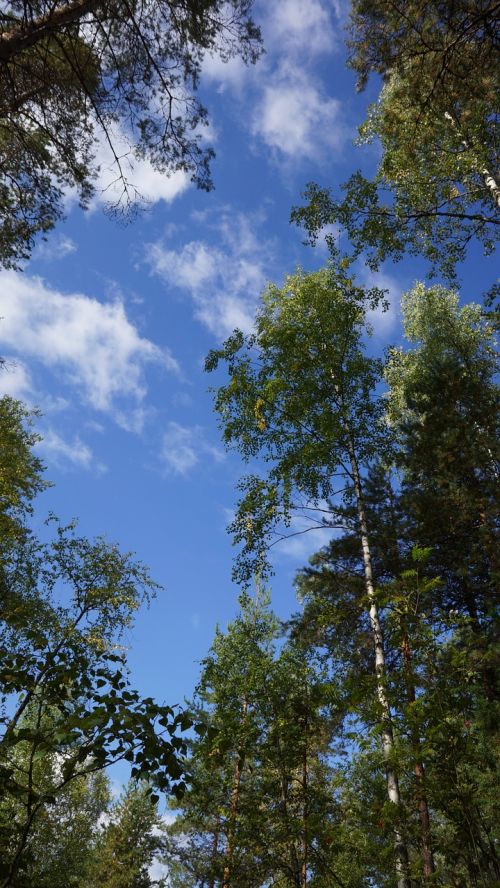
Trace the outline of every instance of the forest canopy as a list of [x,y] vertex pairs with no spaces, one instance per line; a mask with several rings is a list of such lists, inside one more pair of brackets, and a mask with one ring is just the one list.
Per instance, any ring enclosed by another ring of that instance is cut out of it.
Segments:
[[[216,630],[191,693],[181,704],[163,701],[163,688],[185,662],[171,660],[177,630],[182,649],[200,628],[199,610],[175,629],[172,597],[148,624],[155,674],[135,680],[149,649],[133,650],[134,625],[163,590],[139,558],[102,535],[82,533],[76,520],[40,519],[49,490],[38,411],[11,394],[0,397],[0,888],[493,888],[500,885],[498,840],[500,401],[495,283],[481,304],[483,276],[475,268],[461,292],[458,286],[470,253],[487,268],[499,231],[498,88],[498,2],[480,0],[435,3],[352,0],[347,27],[347,62],[360,90],[379,89],[359,128],[358,144],[374,144],[372,171],[354,170],[344,186],[310,183],[292,215],[312,245],[328,244],[283,275],[277,266],[275,241],[258,241],[262,214],[234,221],[223,204],[213,213],[188,205],[176,222],[160,217],[165,239],[130,249],[134,272],[145,277],[141,248],[169,280],[191,289],[196,317],[209,327],[212,345],[205,361],[221,438],[233,462],[207,439],[200,400],[192,428],[170,418],[193,404],[193,380],[161,340],[157,300],[146,301],[129,280],[125,297],[113,282],[106,301],[51,292],[39,275],[15,290],[19,304],[29,295],[22,349],[72,378],[78,365],[63,359],[89,337],[94,385],[114,361],[138,401],[133,415],[108,398],[116,433],[112,462],[119,463],[126,434],[136,436],[117,489],[78,436],[66,444],[47,423],[45,449],[102,478],[101,511],[107,519],[113,490],[122,527],[154,552],[155,566],[175,561],[182,581],[174,590],[188,609],[193,574],[213,627],[217,591],[209,574],[217,557],[202,503],[209,495],[229,517],[238,610]],[[11,1],[0,8],[0,260],[8,286],[22,278],[15,269],[61,217],[68,188],[87,206],[95,186],[99,138],[113,151],[125,205],[136,199],[118,148],[123,133],[133,153],[167,176],[182,170],[204,191],[210,190],[212,150],[202,136],[208,113],[196,97],[206,59],[258,61],[263,49],[249,0]],[[277,92],[307,31],[324,48],[327,20],[319,0],[297,19],[295,3],[272,4],[276,18],[266,20],[270,44],[286,46],[287,61],[263,68],[266,135],[278,117],[284,141],[299,132],[314,100],[314,78],[305,63],[298,79],[301,102]],[[151,410],[141,360],[173,373],[180,385]],[[390,276],[395,262],[429,276],[401,289]],[[227,251],[194,239],[195,224],[221,232]],[[161,475],[162,512],[153,531],[145,518]],[[197,469],[194,499],[181,503],[175,484]],[[49,418],[79,412],[66,399],[45,398]],[[43,389],[21,363],[17,371],[30,403]],[[307,537],[309,544],[285,568],[275,553]],[[257,154],[257,115],[245,108],[252,151]],[[239,178],[247,189],[270,187],[247,178],[235,141]],[[273,601],[273,584],[288,587],[288,612]],[[243,306],[230,288],[233,278],[253,292]],[[185,357],[200,366],[200,340],[192,335]],[[157,452],[139,465],[139,443],[149,437]],[[167,240],[182,228],[191,238],[178,252]],[[85,427],[104,438],[110,429],[88,414]],[[258,252],[277,267],[266,285]],[[166,509],[183,532],[168,539]],[[44,352],[30,327],[49,330]],[[47,297],[60,314],[48,320],[41,304]],[[238,72],[232,69],[233,89],[246,99]],[[158,339],[147,339],[146,320],[158,325]],[[287,43],[284,22],[288,14],[296,26]],[[222,286],[210,315],[212,281]],[[131,304],[139,311],[140,326],[128,320]],[[155,438],[150,428],[157,418],[165,425]],[[323,95],[323,126],[332,106]],[[237,503],[222,504],[229,486]],[[83,271],[74,261],[74,288]],[[320,29],[306,30],[315,13]]]

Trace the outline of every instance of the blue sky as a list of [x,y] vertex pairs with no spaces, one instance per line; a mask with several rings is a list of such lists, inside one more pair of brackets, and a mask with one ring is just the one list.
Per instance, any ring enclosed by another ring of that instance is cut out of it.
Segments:
[[[237,590],[231,584],[232,546],[225,529],[236,499],[235,484],[243,469],[238,456],[223,452],[203,364],[206,353],[237,326],[249,330],[259,295],[268,280],[279,281],[298,264],[315,269],[327,258],[325,248],[304,248],[300,232],[289,224],[289,213],[308,180],[332,186],[344,181],[357,166],[375,164],[377,147],[353,148],[353,141],[368,101],[375,97],[375,84],[360,96],[355,93],[353,74],[346,70],[343,43],[344,0],[285,0],[255,6],[255,17],[263,29],[266,53],[256,66],[248,69],[238,59],[226,64],[207,58],[199,94],[211,113],[207,137],[218,153],[213,165],[214,192],[198,192],[182,172],[168,178],[157,174],[147,162],[134,163],[128,175],[146,200],[136,220],[125,226],[102,212],[106,201],[119,198],[106,149],[97,148],[101,168],[96,196],[89,212],[79,210],[71,194],[67,194],[67,219],[38,247],[23,272],[0,272],[0,352],[11,364],[0,380],[4,391],[40,407],[41,453],[55,487],[40,497],[39,520],[51,509],[65,520],[78,516],[83,533],[105,535],[149,564],[153,578],[164,587],[149,611],[141,614],[127,640],[133,677],[140,689],[172,704],[190,695],[217,624],[225,626],[237,610]],[[276,576],[273,589],[273,605],[283,617],[296,607],[292,585],[294,571],[326,539],[322,536],[298,537],[276,550]],[[393,305],[387,315],[374,317],[377,346],[399,339],[398,296],[420,272],[415,261],[382,270],[375,281],[389,288]],[[361,280],[374,280],[360,267]]]

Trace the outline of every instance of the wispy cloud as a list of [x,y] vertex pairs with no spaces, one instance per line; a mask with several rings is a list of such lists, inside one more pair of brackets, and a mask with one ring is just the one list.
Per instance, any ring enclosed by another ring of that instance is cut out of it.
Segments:
[[72,254],[77,251],[77,245],[71,238],[66,235],[61,234],[57,234],[48,237],[46,241],[39,242],[36,247],[33,254],[33,258],[38,259],[42,259],[46,261],[51,261],[63,259],[67,256]]
[[266,4],[262,23],[265,45],[273,51],[287,55],[294,53],[299,55],[301,59],[305,56],[317,57],[325,53],[331,53],[337,45],[337,39],[334,20],[330,3],[325,3],[320,0],[281,0],[280,4]]
[[309,161],[331,160],[332,151],[339,152],[350,136],[340,102],[330,94],[318,71],[318,63],[325,54],[333,54],[341,42],[338,37],[340,11],[336,4],[322,0],[284,0],[277,4],[261,3],[256,6],[256,17],[262,28],[266,54],[254,67],[246,68],[241,62],[227,66],[212,57],[206,57],[204,68],[205,79],[217,86],[220,92],[230,90],[240,104],[242,124],[249,128],[256,142],[271,150],[274,161],[287,167]]
[[287,63],[280,68],[263,89],[261,99],[254,108],[251,125],[252,134],[259,137],[273,152],[277,159],[284,158],[295,163],[305,160],[320,162],[331,150],[339,150],[345,142],[347,134],[342,118],[342,110],[340,101],[328,96],[322,86],[316,82],[305,72]]
[[165,467],[168,472],[177,475],[186,476],[201,462],[207,457],[216,462],[222,462],[226,455],[219,449],[206,440],[203,429],[199,426],[187,427],[174,422],[170,422],[163,437],[160,457]]
[[148,246],[145,258],[154,273],[160,276],[168,287],[176,287],[188,293],[194,304],[196,317],[219,337],[229,334],[237,327],[247,332],[252,328],[258,298],[267,280],[267,269],[271,269],[274,252],[274,242],[257,238],[256,231],[262,222],[262,217],[223,210],[217,214],[217,223],[206,220],[207,227],[215,229],[219,243],[215,247],[207,241],[195,240],[189,242],[179,249],[170,248],[168,241],[158,241]]
[[[0,395],[8,395],[14,398],[28,400],[33,390],[33,384],[30,372],[26,365],[22,362],[4,355],[4,363],[0,368]],[[2,321],[0,319],[0,331]]]
[[400,303],[402,290],[404,289],[395,277],[383,271],[372,271],[364,265],[360,265],[358,273],[358,282],[367,288],[375,287],[387,291],[386,300],[388,306],[384,309],[381,305],[373,310],[369,310],[367,314],[367,321],[371,326],[375,337],[379,340],[389,339],[393,335],[401,321],[400,314]]
[[[276,560],[284,558],[298,562],[302,564],[306,563],[310,556],[328,544],[334,536],[338,534],[339,530],[322,525],[321,520],[321,515],[313,510],[305,510],[303,514],[294,515],[291,519],[289,526],[277,532],[275,539],[272,545],[272,557]],[[326,510],[328,504],[324,504]]]
[[182,194],[190,185],[190,176],[185,172],[180,170],[170,174],[155,169],[149,161],[135,156],[129,143],[121,132],[112,137],[116,158],[107,142],[100,140],[96,158],[99,170],[96,182],[96,190],[91,209],[103,204],[119,209],[125,208],[128,203],[145,206],[159,202],[170,203]]
[[119,299],[106,303],[80,293],[63,294],[50,287],[39,277],[32,278],[12,271],[0,272],[0,345],[22,355],[24,360],[33,359],[47,367],[62,372],[64,382],[76,389],[82,401],[97,410],[111,413],[126,426],[128,413],[133,409],[141,411],[146,394],[145,366],[152,363],[162,366],[169,371],[178,372],[178,364],[169,352],[161,349],[147,338],[142,337],[127,315],[124,305]]
[[71,441],[66,441],[53,429],[49,428],[44,433],[42,441],[38,444],[38,449],[54,463],[60,467],[64,468],[70,465],[76,468],[90,469],[93,462],[93,454],[91,448],[77,436]]

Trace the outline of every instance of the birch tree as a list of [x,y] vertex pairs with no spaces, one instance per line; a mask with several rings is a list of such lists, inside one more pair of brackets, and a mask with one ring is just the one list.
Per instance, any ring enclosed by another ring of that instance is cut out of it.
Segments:
[[295,506],[300,504],[309,512],[324,509],[324,503],[332,503],[330,515],[321,523],[335,526],[334,502],[339,488],[352,487],[356,504],[358,541],[363,559],[365,596],[372,636],[380,728],[386,772],[387,795],[394,812],[393,841],[398,887],[409,888],[408,855],[400,815],[402,810],[397,771],[394,732],[387,686],[384,641],[372,565],[369,530],[363,492],[363,476],[374,457],[387,451],[388,431],[382,420],[382,404],[376,390],[381,378],[381,363],[365,354],[362,337],[366,330],[366,311],[380,304],[382,293],[362,290],[341,270],[331,267],[309,275],[299,272],[286,280],[282,289],[271,285],[265,293],[256,320],[256,333],[246,337],[236,331],[221,350],[211,352],[207,360],[207,370],[213,370],[224,360],[231,381],[216,391],[216,403],[226,444],[235,446],[246,460],[260,456],[269,469],[266,476],[250,475],[241,482],[242,496],[232,528],[236,540],[244,545],[236,570],[237,579],[247,580],[249,568],[267,561],[266,553],[280,520],[290,527]]
[[[73,784],[123,758],[131,764],[135,776],[145,775],[160,789],[184,790],[183,739],[174,736],[178,728],[192,726],[188,716],[138,693],[129,680],[125,653],[120,643],[141,604],[147,604],[158,588],[143,565],[102,538],[90,540],[77,534],[74,523],[64,528],[53,516],[47,524],[56,530],[48,541],[40,541],[29,528],[28,521],[34,495],[45,487],[41,463],[31,450],[38,439],[30,424],[30,413],[18,402],[5,398],[0,403],[0,428],[4,445],[0,456],[0,528],[4,531],[0,549],[0,786],[4,799],[11,800],[16,819],[0,861],[0,885],[4,888],[18,884],[17,875],[29,855],[32,839],[49,806]],[[44,759],[59,766],[52,769],[52,783],[48,791]]]
[[388,256],[399,260],[407,251],[428,258],[432,272],[438,271],[453,279],[457,264],[465,258],[471,241],[479,241],[486,253],[491,253],[498,238],[500,219],[500,193],[498,143],[499,48],[498,41],[498,4],[481,1],[433,3],[354,0],[351,7],[350,32],[350,63],[357,72],[360,89],[374,71],[383,77],[382,89],[360,129],[358,144],[377,141],[382,149],[376,175],[357,170],[342,187],[341,193],[311,184],[305,192],[306,205],[293,211],[294,219],[304,225],[313,239],[325,224],[340,224],[349,236],[353,257],[363,253],[374,268]]

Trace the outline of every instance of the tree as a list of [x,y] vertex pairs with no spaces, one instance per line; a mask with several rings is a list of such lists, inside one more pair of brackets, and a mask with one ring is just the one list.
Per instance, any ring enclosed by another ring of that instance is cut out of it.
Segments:
[[401,464],[404,470],[403,492],[407,514],[411,517],[411,532],[418,545],[430,548],[429,570],[442,578],[446,606],[469,620],[471,639],[476,639],[476,654],[482,663],[483,679],[491,700],[496,698],[496,671],[488,661],[487,651],[494,636],[494,602],[499,583],[498,540],[498,485],[500,458],[498,451],[499,391],[496,383],[497,359],[492,328],[476,304],[460,305],[458,295],[439,287],[428,288],[418,284],[402,301],[405,335],[414,347],[407,351],[392,349],[386,373],[390,388],[390,416],[402,445]]
[[[130,761],[134,776],[147,775],[151,785],[181,793],[184,787],[183,741],[177,734],[178,727],[190,727],[189,717],[138,693],[130,683],[120,641],[124,630],[130,627],[136,611],[157,589],[144,566],[101,538],[93,541],[77,536],[74,525],[57,528],[54,539],[42,543],[29,530],[25,521],[34,493],[44,486],[41,463],[30,452],[36,438],[26,424],[27,411],[13,401],[3,400],[0,421],[5,427],[2,474],[2,526],[8,530],[2,541],[0,624],[0,784],[3,796],[15,801],[18,820],[1,860],[0,883],[3,888],[14,884],[31,842],[34,830],[46,811],[70,785],[120,759]],[[48,789],[45,761],[56,762]]]
[[[1,628],[2,658],[0,685],[3,696],[16,702],[4,710],[0,724],[0,778],[3,792],[21,800],[23,813],[17,841],[5,863],[2,888],[12,885],[34,826],[46,808],[72,781],[101,770],[121,758],[131,762],[133,775],[145,775],[162,790],[183,790],[182,739],[174,736],[179,725],[190,726],[188,717],[141,695],[131,685],[127,675],[125,654],[117,647],[123,630],[131,625],[132,616],[154,587],[143,567],[102,540],[92,543],[75,535],[71,528],[59,528],[54,542],[45,545],[30,538],[14,552],[13,563],[4,573],[9,594]],[[60,758],[51,793],[40,783],[37,763],[48,755]],[[27,767],[18,767],[19,748]]]
[[[391,465],[374,463],[364,481],[364,497],[369,526],[373,570],[380,606],[384,608],[389,687],[399,739],[398,750],[411,851],[421,839],[424,878],[430,878],[437,861],[437,878],[451,884],[489,884],[498,877],[490,785],[495,781],[494,736],[497,725],[496,613],[497,455],[498,388],[495,384],[496,360],[492,331],[479,306],[459,304],[458,295],[441,288],[418,285],[403,298],[403,326],[412,348],[391,350],[387,368],[389,417],[397,446],[393,452],[399,472],[395,485],[391,485]],[[313,558],[310,566],[299,574],[298,587],[306,608],[293,629],[304,642],[326,653],[346,713],[355,712],[363,745],[373,718],[367,656],[367,627],[361,605],[362,568],[353,521],[354,503],[344,503],[346,531]],[[377,789],[371,776],[371,787],[364,789],[367,806]],[[369,835],[376,826],[368,821],[364,827]],[[417,854],[412,876],[418,880]],[[419,830],[411,809],[418,810]]]
[[[425,571],[431,584],[427,593],[421,581],[418,597],[433,637],[447,640],[434,647],[429,636],[426,641],[427,703],[422,712],[429,721],[426,741],[431,752],[430,763],[441,777],[428,785],[440,787],[431,802],[453,827],[447,838],[446,858],[450,868],[454,853],[473,881],[498,877],[500,868],[492,839],[491,801],[484,774],[493,774],[497,765],[487,752],[498,726],[498,667],[496,639],[498,635],[498,478],[499,474],[497,357],[492,328],[477,304],[460,305],[458,295],[443,288],[418,285],[402,299],[405,334],[412,346],[408,351],[392,350],[387,368],[390,416],[401,445],[398,461],[403,472],[400,499],[406,515],[406,534],[425,552]],[[453,754],[445,750],[444,735],[454,738]]]
[[275,661],[269,679],[266,696],[262,703],[267,731],[263,740],[258,778],[258,792],[267,813],[265,827],[267,840],[263,853],[269,871],[279,884],[301,888],[319,884],[338,873],[328,865],[328,851],[332,835],[337,833],[340,814],[338,802],[331,785],[338,769],[329,762],[332,736],[336,727],[336,719],[332,716],[326,670],[320,668],[312,650],[288,638]]
[[[304,609],[293,621],[293,632],[308,646],[324,657],[334,685],[339,725],[338,735],[355,741],[359,753],[349,756],[356,768],[367,769],[369,755],[376,754],[378,716],[373,704],[373,678],[370,660],[370,628],[363,601],[363,565],[354,521],[356,509],[355,502],[345,499],[344,512],[346,530],[310,559],[310,565],[299,572],[295,583]],[[430,823],[418,724],[413,717],[417,689],[420,696],[423,692],[418,655],[431,629],[413,611],[415,601],[405,585],[404,593],[394,580],[407,567],[409,546],[405,532],[406,524],[399,500],[392,488],[392,473],[386,465],[375,463],[364,481],[364,501],[369,528],[373,575],[380,607],[384,609],[388,693],[391,697],[398,734],[398,758],[401,774],[408,773],[412,761],[415,777],[415,786],[404,776],[404,795],[407,800],[405,822],[411,829],[414,811],[410,800],[415,799],[420,821],[421,853],[410,829],[408,840],[412,870],[417,874],[421,868],[425,879],[433,873]],[[371,790],[378,800],[368,802],[370,810],[376,812],[376,822],[368,820],[362,829],[380,835],[389,825],[375,774],[371,773]],[[378,866],[383,874],[385,867],[376,843],[365,866]],[[407,747],[404,738],[410,732],[411,742]],[[346,781],[356,780],[354,771]],[[421,596],[424,586],[422,579],[419,590]]]
[[261,763],[260,748],[266,727],[263,706],[273,661],[274,643],[277,633],[277,622],[269,607],[267,595],[258,586],[254,601],[246,593],[240,597],[241,612],[224,633],[218,629],[211,649],[204,661],[197,696],[197,709],[203,717],[195,716],[209,729],[193,742],[189,766],[192,772],[192,783],[183,800],[183,813],[173,827],[173,834],[180,835],[180,843],[171,845],[178,863],[180,886],[206,880],[207,885],[248,888],[258,888],[266,879],[261,850],[265,827],[265,810],[257,788],[257,774]]
[[224,61],[239,53],[248,62],[255,62],[260,52],[260,33],[249,18],[250,0],[182,0],[138,2],[134,0],[64,0],[33,2],[11,0],[0,13],[0,262],[13,267],[29,256],[37,234],[48,232],[62,215],[63,189],[75,188],[84,207],[91,196],[95,171],[96,138],[104,139],[112,151],[125,205],[132,202],[137,192],[127,175],[126,161],[119,142],[125,140],[137,157],[147,157],[155,168],[167,175],[178,169],[187,171],[200,188],[211,189],[209,166],[214,151],[203,147],[201,131],[207,120],[206,110],[194,96],[205,52],[219,54]]
[[402,300],[404,332],[410,349],[390,349],[385,378],[389,384],[388,417],[399,443],[397,461],[402,471],[401,502],[408,518],[407,534],[418,544],[430,549],[428,569],[443,580],[444,605],[467,617],[477,632],[487,631],[494,616],[493,602],[498,588],[499,566],[497,552],[499,455],[498,450],[499,390],[497,382],[498,362],[494,329],[479,305],[472,303],[461,305],[458,293],[436,286],[417,284]]
[[0,543],[2,554],[24,531],[26,517],[30,514],[32,501],[37,493],[41,492],[47,485],[43,478],[43,465],[33,452],[33,448],[39,439],[33,428],[33,422],[35,415],[20,402],[4,395],[0,400],[0,427],[2,431],[2,447],[0,451]]
[[254,602],[246,594],[240,598],[241,612],[224,633],[218,629],[211,650],[204,660],[194,708],[195,718],[208,729],[192,740],[188,765],[191,775],[190,785],[180,805],[181,812],[169,831],[169,865],[175,886],[214,885],[248,888],[259,888],[266,876],[259,849],[265,832],[262,800],[256,791],[256,778],[260,760],[259,749],[265,728],[262,708],[271,669],[277,623],[260,591]]
[[[42,815],[35,822],[14,883],[25,888],[82,888],[89,875],[102,818],[109,806],[109,780],[103,771],[71,781],[54,799],[52,803],[45,806]],[[0,844],[2,861],[7,861],[18,841],[24,818],[23,799],[10,794],[4,794],[0,807]],[[37,764],[37,784],[47,796],[52,796],[59,782],[60,763],[55,755],[46,754]],[[16,763],[19,771],[27,772],[29,765],[29,748],[17,748]]]
[[164,850],[164,827],[157,809],[157,802],[151,799],[151,794],[146,785],[130,783],[109,813],[108,822],[104,828],[95,848],[88,882],[89,886],[99,885],[103,888],[162,888],[166,883],[164,879],[156,880],[150,873],[151,868],[157,858],[161,858]]
[[[401,803],[397,773],[394,763],[394,736],[387,685],[384,643],[377,596],[374,585],[370,540],[363,490],[363,474],[377,454],[380,458],[387,452],[389,436],[382,420],[382,402],[375,392],[381,376],[381,363],[366,356],[362,344],[367,307],[379,304],[382,295],[378,290],[363,292],[340,268],[331,267],[308,276],[300,272],[287,279],[283,288],[268,287],[256,320],[256,333],[246,338],[237,331],[220,350],[210,352],[206,368],[213,371],[222,359],[227,365],[230,382],[217,390],[216,401],[226,443],[235,445],[246,459],[260,455],[271,465],[266,479],[251,475],[240,484],[244,493],[232,526],[236,540],[244,545],[237,576],[248,579],[249,568],[262,569],[271,535],[281,519],[289,524],[298,498],[308,509],[330,511],[334,526],[338,478],[353,491],[356,508],[358,543],[363,556],[364,589],[372,636],[380,728],[385,761],[388,799],[394,811],[394,853],[399,888],[409,886],[407,850],[400,821]],[[333,505],[324,507],[325,499]]]
[[258,888],[271,882],[284,888],[305,888],[323,876],[328,835],[335,827],[336,802],[331,791],[328,746],[331,728],[322,673],[317,672],[307,650],[286,641],[278,655],[274,647],[279,624],[264,602],[252,602],[244,595],[241,613],[224,634],[218,631],[211,652],[204,662],[195,717],[209,726],[205,735],[192,740],[189,767],[193,780],[180,805],[180,813],[169,830],[169,877],[176,888],[199,885]]
[[500,223],[500,184],[496,179],[498,167],[498,38],[495,23],[498,12],[497,4],[481,0],[435,3],[354,0],[351,11],[351,64],[358,73],[361,88],[372,71],[382,75],[384,82],[378,101],[370,108],[366,122],[360,128],[360,142],[378,140],[383,152],[375,178],[369,179],[358,170],[342,187],[345,193],[341,198],[313,184],[306,191],[307,206],[295,209],[292,217],[305,227],[313,239],[325,224],[338,223],[346,230],[355,256],[366,252],[371,267],[377,267],[388,255],[399,260],[406,251],[427,257],[432,268],[453,277],[457,263],[465,258],[471,239],[480,240],[486,252],[492,252]]

